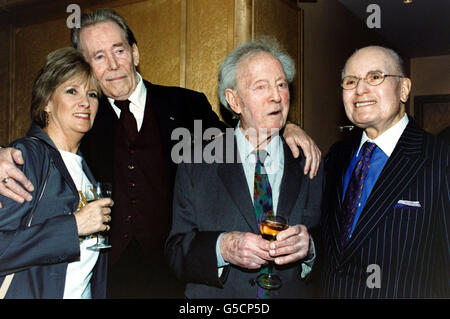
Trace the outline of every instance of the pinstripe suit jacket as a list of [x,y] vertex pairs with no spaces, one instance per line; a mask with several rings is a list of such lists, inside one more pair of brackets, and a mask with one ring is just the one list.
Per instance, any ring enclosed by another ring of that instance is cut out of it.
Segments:
[[[333,145],[325,161],[326,181],[322,218],[323,270],[321,278],[323,296],[327,298],[425,298],[450,296],[450,241],[449,237],[450,221],[450,172],[449,168],[450,154],[450,145],[423,131],[411,120],[399,140],[378,179],[361,214],[349,243],[341,252],[339,243],[340,237],[340,219],[342,211],[342,196],[344,175],[354,152],[359,145],[360,139],[337,143]],[[367,281],[373,278],[374,272],[366,268],[373,263],[380,266],[381,288],[369,288]],[[399,207],[398,200],[418,201],[421,207]]]

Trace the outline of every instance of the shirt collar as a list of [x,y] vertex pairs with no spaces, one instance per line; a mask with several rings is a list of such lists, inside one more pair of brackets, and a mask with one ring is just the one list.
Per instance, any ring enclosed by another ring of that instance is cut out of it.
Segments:
[[[247,163],[256,163],[256,157],[254,152],[255,148],[248,140],[244,135],[240,127],[240,121],[235,128],[235,133],[238,151],[241,156],[241,161]],[[275,135],[270,141],[263,149],[268,152],[267,163],[272,162],[283,164],[284,160],[283,145],[282,141],[279,135]]]
[[[138,108],[144,110],[146,102],[146,95],[147,91],[140,74],[136,72],[137,76],[137,81],[138,81],[137,85],[135,89],[128,99],[130,102]],[[115,100],[108,97],[108,100],[113,107],[119,109],[115,106],[114,102]]]
[[360,144],[358,149],[357,156],[363,144],[367,141],[375,143],[388,157],[390,157],[396,145],[402,134],[409,122],[407,114],[405,114],[403,118],[393,126],[384,132],[374,140],[371,140],[364,131],[362,135]]

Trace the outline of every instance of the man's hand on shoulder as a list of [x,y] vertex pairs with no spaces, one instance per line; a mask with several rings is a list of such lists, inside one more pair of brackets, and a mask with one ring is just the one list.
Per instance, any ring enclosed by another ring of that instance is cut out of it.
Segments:
[[298,148],[299,146],[302,150],[306,159],[304,170],[305,175],[309,174],[310,179],[313,179],[316,175],[318,171],[320,165],[321,157],[321,151],[311,137],[303,130],[298,126],[292,123],[288,123],[285,127],[283,136],[286,142],[290,148],[294,157],[297,158],[300,154]]

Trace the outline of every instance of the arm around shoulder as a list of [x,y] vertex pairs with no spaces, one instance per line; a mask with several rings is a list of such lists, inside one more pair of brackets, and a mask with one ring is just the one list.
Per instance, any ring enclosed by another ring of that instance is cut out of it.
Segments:
[[[32,266],[57,262],[70,259],[80,254],[76,223],[73,215],[63,215],[50,218],[38,223],[33,223],[33,213],[38,204],[38,196],[34,196],[32,201],[21,204],[0,195],[0,200],[5,204],[0,215],[0,274],[12,272]],[[49,160],[38,146],[30,144],[25,147],[19,144],[18,146],[23,152],[25,164],[19,168],[32,179],[39,187],[34,193],[39,193],[44,178],[48,169]]]

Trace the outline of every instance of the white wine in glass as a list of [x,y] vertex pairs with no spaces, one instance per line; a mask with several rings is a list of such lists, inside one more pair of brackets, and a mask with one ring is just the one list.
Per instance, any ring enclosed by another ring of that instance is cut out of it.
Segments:
[[[97,199],[106,198],[111,198],[112,194],[112,185],[113,184],[109,183],[96,182],[93,186],[92,192],[94,195],[94,197],[97,201]],[[87,247],[87,249],[96,251],[107,248],[111,248],[111,245],[100,242],[99,238],[100,238],[101,234],[99,232],[97,235],[97,241],[94,245]]]

